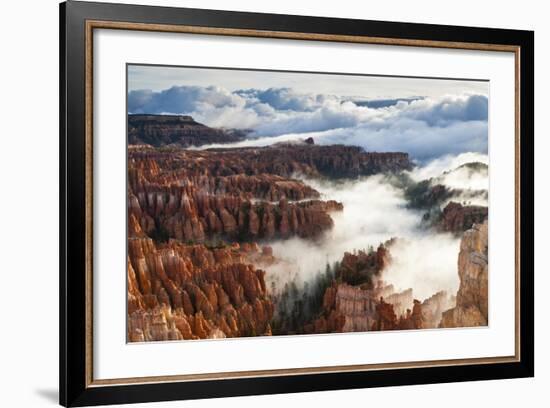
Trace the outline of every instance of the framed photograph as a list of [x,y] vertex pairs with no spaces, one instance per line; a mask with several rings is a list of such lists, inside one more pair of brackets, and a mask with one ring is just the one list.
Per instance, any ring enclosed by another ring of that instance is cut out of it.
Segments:
[[60,404],[77,406],[524,377],[534,376],[533,264],[534,182],[534,33],[526,31],[67,1],[60,6],[60,130],[60,266]]

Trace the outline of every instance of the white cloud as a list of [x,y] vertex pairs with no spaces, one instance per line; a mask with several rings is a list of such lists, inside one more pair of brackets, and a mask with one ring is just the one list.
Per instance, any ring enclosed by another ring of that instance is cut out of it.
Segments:
[[350,98],[327,95],[298,93],[289,88],[248,89],[231,92],[221,87],[175,86],[159,92],[147,90],[131,91],[128,96],[128,105],[130,113],[166,113],[191,115],[196,120],[209,126],[253,129],[252,139],[236,145],[267,145],[277,141],[293,140],[312,136],[318,144],[331,144],[340,143],[357,145],[371,151],[406,151],[414,158],[423,161],[446,154],[456,154],[468,151],[486,153],[488,136],[487,115],[488,98],[482,95],[446,95],[439,98],[432,98],[386,101],[377,108],[369,107],[363,103],[355,103]]
[[400,238],[391,248],[392,264],[382,275],[382,279],[401,290],[413,288],[413,295],[422,300],[443,289],[455,295],[459,282],[457,267],[457,261],[460,239],[449,234],[437,233],[421,228],[422,212],[407,208],[407,204],[402,191],[388,183],[380,174],[352,182],[338,183],[308,179],[304,181],[321,192],[324,199],[334,199],[344,204],[343,212],[330,214],[334,220],[334,228],[326,233],[322,240],[316,242],[297,238],[283,241],[276,241],[271,244],[275,256],[283,262],[265,267],[269,272],[267,276],[277,284],[282,285],[297,275],[302,283],[311,280],[319,271],[323,271],[325,263],[331,263],[342,260],[344,252],[374,248],[392,238]]
[[216,147],[225,147],[266,146],[274,143],[301,140],[311,136],[316,143],[321,145],[336,144],[355,145],[363,147],[368,151],[397,151],[409,153],[413,159],[423,162],[445,155],[472,151],[487,153],[487,123],[479,121],[467,122],[458,122],[445,127],[432,127],[423,122],[409,119],[387,120],[375,120],[371,122],[358,123],[356,126],[339,128],[316,132],[290,133],[272,137],[261,137],[231,144],[204,145],[201,149]]
[[463,165],[468,163],[472,163],[476,162],[483,163],[488,165],[488,155],[472,152],[467,152],[456,155],[448,154],[435,159],[423,166],[415,168],[409,175],[416,181],[420,181],[441,176],[445,172],[454,170]]
[[[275,256],[282,262],[265,266],[268,271],[268,278],[280,287],[297,276],[301,282],[310,281],[318,272],[323,271],[325,264],[341,260],[345,252],[376,247],[392,238],[399,238],[390,247],[392,262],[380,277],[385,281],[394,285],[398,291],[413,288],[413,297],[423,300],[442,290],[455,295],[459,285],[457,262],[461,238],[449,233],[441,233],[424,228],[422,222],[423,212],[409,208],[402,190],[389,183],[383,175],[374,175],[353,181],[337,182],[315,179],[303,179],[306,183],[320,192],[323,199],[333,199],[343,203],[343,211],[330,214],[334,221],[333,229],[325,233],[321,240],[314,241],[297,238],[276,241],[271,243]],[[410,174],[416,180],[443,177],[455,173],[452,180],[443,180],[461,185],[466,194],[478,190],[482,183],[487,183],[487,173],[483,171],[474,172],[477,176],[461,171],[456,172],[457,167],[467,163],[487,161],[487,156],[474,153],[466,153],[434,160],[418,167]]]

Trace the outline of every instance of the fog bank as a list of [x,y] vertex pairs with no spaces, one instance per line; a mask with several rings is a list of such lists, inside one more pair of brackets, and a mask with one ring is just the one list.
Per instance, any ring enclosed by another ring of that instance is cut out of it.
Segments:
[[322,198],[338,200],[344,204],[344,212],[332,214],[335,225],[319,243],[297,238],[284,241],[277,241],[272,244],[274,255],[284,261],[280,264],[268,268],[268,278],[283,283],[290,280],[297,274],[300,281],[311,281],[319,271],[324,271],[326,263],[332,264],[342,259],[344,253],[376,246],[392,238],[397,237],[402,238],[389,249],[393,260],[392,266],[383,273],[383,280],[393,284],[399,289],[413,288],[413,295],[422,300],[441,290],[446,290],[454,294],[458,287],[457,259],[460,240],[448,234],[440,234],[424,230],[420,225],[422,213],[405,208],[406,202],[401,191],[384,182],[384,176],[372,176],[356,182],[339,184],[307,180],[308,183],[322,193]]

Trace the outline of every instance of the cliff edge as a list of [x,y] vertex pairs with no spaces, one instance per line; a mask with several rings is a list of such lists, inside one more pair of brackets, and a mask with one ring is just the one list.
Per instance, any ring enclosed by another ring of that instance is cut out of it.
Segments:
[[474,224],[472,228],[464,233],[461,243],[458,261],[458,269],[460,284],[456,299],[456,306],[443,313],[440,327],[461,327],[484,326],[488,324],[488,224],[487,220],[482,224]]

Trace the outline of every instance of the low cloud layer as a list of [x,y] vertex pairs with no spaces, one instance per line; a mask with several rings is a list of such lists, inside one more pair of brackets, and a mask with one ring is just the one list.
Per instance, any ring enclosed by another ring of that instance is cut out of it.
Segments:
[[[323,199],[333,199],[343,203],[344,211],[332,213],[334,228],[326,233],[321,241],[315,242],[298,238],[271,243],[275,256],[283,262],[267,266],[268,277],[278,288],[297,277],[299,282],[310,282],[318,273],[323,271],[326,263],[332,264],[342,259],[344,253],[375,247],[393,238],[399,238],[390,247],[392,262],[382,275],[383,280],[394,285],[398,291],[413,288],[413,295],[421,301],[442,290],[455,296],[459,283],[457,264],[461,238],[448,233],[439,233],[425,228],[422,222],[423,212],[409,208],[403,190],[394,186],[382,175],[375,175],[355,181],[337,182],[303,179],[321,193]],[[463,165],[469,163],[485,163],[488,156],[474,153],[467,153],[433,160],[413,170],[410,174],[414,180],[436,179],[450,187],[461,187],[466,194],[488,186],[488,173],[482,169],[472,172],[464,171]]]
[[[455,155],[448,154],[434,159],[422,166],[417,167],[408,174],[416,181],[420,181],[432,178],[440,177],[445,173],[453,172],[460,167],[468,163],[481,163],[488,165],[489,158],[487,154],[482,154],[474,152],[467,152]],[[451,185],[448,187],[456,187]]]
[[372,176],[353,183],[322,183],[306,181],[319,190],[325,199],[336,199],[344,204],[344,212],[332,214],[335,224],[334,228],[327,234],[321,242],[314,242],[297,238],[272,243],[274,255],[284,262],[267,267],[269,279],[274,279],[277,286],[293,279],[295,273],[302,282],[311,281],[318,273],[323,271],[326,263],[332,264],[336,261],[340,261],[345,253],[377,246],[394,237],[401,238],[390,250],[393,260],[391,267],[381,277],[388,283],[394,284],[397,290],[413,289],[413,295],[422,300],[441,290],[456,293],[459,281],[456,265],[459,245],[459,239],[448,234],[434,234],[421,228],[422,213],[407,208],[403,193],[386,182],[382,176]]
[[488,100],[486,96],[469,94],[453,95],[437,98],[409,98],[379,101],[368,101],[331,95],[297,93],[290,88],[244,89],[231,92],[221,87],[176,86],[157,92],[149,90],[134,90],[128,93],[128,108],[130,113],[182,114],[191,115],[196,120],[210,126],[252,129],[252,138],[238,145],[262,146],[278,141],[296,140],[312,136],[318,144],[331,144],[338,143],[359,145],[370,151],[407,151],[418,161],[424,161],[447,154],[456,154],[468,151],[487,153],[487,132]]

